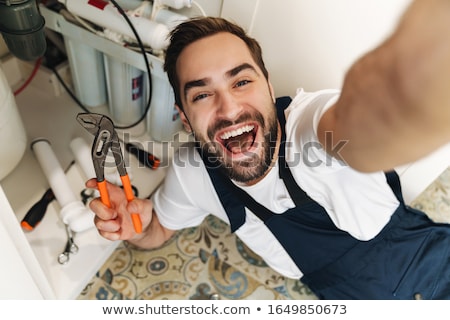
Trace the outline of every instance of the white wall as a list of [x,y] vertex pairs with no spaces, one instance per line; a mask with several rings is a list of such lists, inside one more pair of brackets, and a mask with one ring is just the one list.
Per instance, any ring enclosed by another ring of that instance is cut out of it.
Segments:
[[[254,17],[249,32],[261,43],[267,67],[271,75],[271,80],[277,95],[293,95],[299,86],[311,91],[326,88],[340,88],[344,74],[352,62],[358,58],[362,53],[367,51],[383,40],[395,26],[398,19],[411,0],[258,0],[255,15],[247,14],[248,20]],[[236,7],[237,12],[241,9]]]
[[[261,43],[266,63],[277,95],[294,95],[297,88],[302,87],[309,91],[327,88],[340,88],[344,75],[350,64],[362,54],[376,46],[390,33],[404,9],[413,0],[195,0],[208,15],[221,16],[236,21]],[[178,12],[189,16],[199,15],[202,11],[194,4],[190,9],[183,9]],[[5,46],[0,41],[0,50]]]

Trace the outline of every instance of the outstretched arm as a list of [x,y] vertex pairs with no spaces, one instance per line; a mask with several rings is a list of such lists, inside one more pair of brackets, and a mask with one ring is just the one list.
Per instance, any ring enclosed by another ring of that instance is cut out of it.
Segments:
[[366,171],[388,170],[398,165],[417,160],[450,141],[450,0],[415,0],[405,13],[394,33],[381,45],[358,60],[350,69],[346,75],[341,95],[337,103],[326,112],[319,123],[318,131],[319,139],[328,151],[332,153],[332,146],[326,144],[325,136],[327,132],[332,132],[334,141],[347,141],[345,147],[341,149],[339,155],[332,155],[342,159],[357,170]]

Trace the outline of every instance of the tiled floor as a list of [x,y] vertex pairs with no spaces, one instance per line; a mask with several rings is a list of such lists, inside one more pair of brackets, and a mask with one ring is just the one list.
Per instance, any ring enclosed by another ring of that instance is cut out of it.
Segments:
[[[211,216],[201,226],[181,231],[163,247],[156,250],[141,250],[122,243],[100,270],[77,299],[229,299],[315,299],[314,295],[299,281],[288,279],[273,271],[256,255],[247,248],[240,240],[230,233],[227,225]],[[436,221],[450,222],[450,167],[414,201],[413,206],[426,212]]]

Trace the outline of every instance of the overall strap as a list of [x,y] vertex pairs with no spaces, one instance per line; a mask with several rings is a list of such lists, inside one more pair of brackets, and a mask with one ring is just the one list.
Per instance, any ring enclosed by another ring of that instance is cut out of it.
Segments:
[[291,171],[288,166],[285,155],[286,151],[286,134],[285,127],[286,125],[285,110],[292,100],[290,97],[282,97],[277,99],[276,103],[277,109],[277,114],[278,118],[281,128],[282,135],[281,136],[281,142],[279,152],[279,177],[283,180],[291,198],[296,205],[297,206],[313,201],[306,193],[304,190],[299,187],[294,178]]
[[[286,161],[285,155],[286,145],[286,135],[285,128],[286,120],[284,111],[292,100],[290,97],[282,97],[277,99],[276,105],[277,107],[277,114],[280,124],[282,133],[280,150],[279,151],[279,175],[283,180],[294,203],[298,206],[313,201],[306,193],[305,191],[298,186]],[[398,174],[393,170],[391,171],[385,172],[386,179],[388,184],[401,204],[404,203],[400,181]]]
[[400,179],[398,175],[394,170],[386,172],[385,173],[386,179],[388,184],[391,188],[400,203],[404,203],[401,186]]
[[245,223],[245,219],[246,215],[245,210],[245,206],[249,209],[264,222],[272,216],[274,213],[253,199],[248,193],[234,185],[232,181],[217,167],[213,168],[209,167],[208,172],[209,174],[222,205],[225,210],[230,221],[231,232],[234,232]]

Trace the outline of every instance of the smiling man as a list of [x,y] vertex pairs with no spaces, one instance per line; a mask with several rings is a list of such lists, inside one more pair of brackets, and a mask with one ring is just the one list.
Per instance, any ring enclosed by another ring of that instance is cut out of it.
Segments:
[[260,178],[267,172],[273,161],[272,151],[276,149],[278,126],[274,105],[274,94],[272,88],[262,70],[255,62],[250,52],[245,44],[239,37],[227,32],[220,32],[212,36],[203,38],[186,47],[181,53],[176,63],[180,85],[179,89],[182,94],[176,104],[184,110],[180,113],[186,130],[190,131],[194,130],[195,137],[210,158],[219,158],[231,179],[243,183],[251,183]]
[[[293,99],[276,97],[263,61],[261,47],[238,26],[220,18],[198,18],[182,23],[171,33],[171,43],[166,54],[165,66],[185,128],[194,135],[195,141],[180,148],[162,186],[155,193],[151,200],[136,199],[128,204],[121,189],[109,184],[112,208],[105,207],[98,198],[89,204],[96,214],[95,223],[101,235],[110,240],[126,240],[141,248],[153,248],[161,245],[180,229],[199,225],[210,213],[230,224],[232,230],[275,270],[288,277],[301,279],[322,299],[450,299],[450,225],[433,223],[424,213],[404,206],[398,176],[391,169],[400,162],[413,160],[448,140],[450,97],[446,86],[425,86],[419,94],[416,85],[435,80],[450,82],[450,43],[449,30],[450,2],[439,0],[417,0],[403,19],[398,31],[382,45],[356,62],[348,74],[342,91],[326,90],[310,93],[299,90]],[[134,234],[129,212],[140,212],[144,230],[141,234]],[[413,151],[403,149],[409,138],[420,142]],[[437,114],[447,118],[447,122],[432,123]],[[416,32],[422,27],[436,32]],[[95,180],[89,180],[86,186],[95,187]],[[434,27],[430,27],[429,19],[433,20]]]

